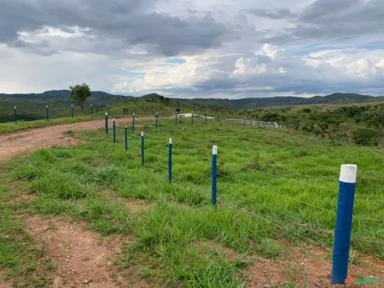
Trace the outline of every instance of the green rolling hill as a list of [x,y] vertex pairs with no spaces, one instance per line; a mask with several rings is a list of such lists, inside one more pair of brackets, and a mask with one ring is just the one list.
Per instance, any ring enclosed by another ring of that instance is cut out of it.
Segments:
[[[93,112],[101,111],[105,111],[109,104],[114,114],[130,114],[135,111],[142,114],[161,112],[173,113],[176,107],[180,107],[202,113],[205,109],[212,110],[222,110],[227,111],[242,110],[278,106],[306,105],[319,104],[352,103],[372,102],[384,100],[384,96],[378,97],[349,93],[336,93],[325,96],[317,96],[308,98],[288,96],[284,97],[256,98],[230,99],[219,99],[199,98],[193,99],[169,98],[153,93],[139,97],[115,95],[100,91],[93,91],[90,98],[85,102],[83,112],[79,107],[75,107],[75,114],[89,114],[91,104],[93,107]],[[54,118],[66,116],[70,115],[71,102],[69,98],[70,90],[53,90],[41,93],[17,94],[0,94],[0,122],[7,122],[13,120],[13,107],[17,105],[17,112],[19,119],[28,120],[35,120],[45,118],[45,105],[49,105],[49,111],[50,117]]]

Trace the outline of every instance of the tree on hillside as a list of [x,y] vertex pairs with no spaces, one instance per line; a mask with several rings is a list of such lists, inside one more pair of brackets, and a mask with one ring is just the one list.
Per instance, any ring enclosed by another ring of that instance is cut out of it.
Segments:
[[277,113],[274,113],[267,111],[267,113],[262,116],[261,119],[263,121],[275,122],[280,123],[286,122],[287,119],[286,118],[284,115],[281,115]]
[[84,83],[81,85],[70,86],[71,93],[70,94],[70,99],[74,102],[79,105],[82,111],[83,111],[83,105],[84,103],[91,94],[89,86],[86,84]]
[[321,112],[314,114],[309,118],[310,122],[310,126],[313,127],[313,133],[316,134],[324,136],[326,135],[331,141],[334,141],[336,131],[339,126],[343,121],[343,118],[336,114],[329,111],[325,111],[327,112]]
[[370,126],[375,128],[377,132],[377,141],[379,146],[380,144],[382,139],[384,127],[384,106],[373,106],[365,113],[363,118],[367,123]]
[[296,116],[292,116],[285,120],[285,122],[283,124],[287,127],[289,132],[292,132],[292,130],[298,130],[300,128],[301,122],[300,124],[300,119],[299,117],[295,115]]
[[344,115],[346,117],[351,118],[357,123],[361,122],[365,112],[366,112],[371,109],[371,105],[367,105],[359,106],[353,105],[355,106],[347,106],[341,107],[337,109],[334,111],[335,113]]

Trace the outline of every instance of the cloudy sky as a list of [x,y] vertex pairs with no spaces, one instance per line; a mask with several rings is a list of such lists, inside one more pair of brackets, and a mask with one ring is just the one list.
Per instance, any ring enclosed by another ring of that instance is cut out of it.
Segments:
[[150,92],[156,92],[171,97],[214,97],[227,98],[260,97],[287,95],[322,95],[334,92],[356,92],[384,96],[384,0],[164,0],[0,0],[0,93],[39,92],[52,89],[63,89],[75,84],[85,82],[94,90],[102,90],[119,94],[140,95]]

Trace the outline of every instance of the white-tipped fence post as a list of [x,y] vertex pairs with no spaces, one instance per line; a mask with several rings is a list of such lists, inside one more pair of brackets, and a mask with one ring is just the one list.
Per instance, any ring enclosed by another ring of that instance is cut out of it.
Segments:
[[172,170],[172,149],[173,143],[172,138],[169,138],[168,151],[168,179],[169,183],[172,183],[172,177],[173,179]]
[[17,117],[17,106],[14,106],[14,122],[16,125],[18,120]]
[[125,151],[128,151],[128,126],[126,125],[124,129],[124,141]]
[[116,143],[116,119],[113,119],[113,143]]
[[217,204],[217,155],[218,149],[217,145],[214,145],[212,148],[212,169],[211,173],[212,183],[212,205],[216,206]]
[[136,114],[135,111],[132,115],[132,132],[134,135],[135,129],[135,120]]
[[350,240],[352,224],[352,218],[354,202],[355,188],[356,182],[357,166],[353,164],[345,164],[341,166],[339,182],[339,191],[337,209],[333,253],[332,273],[331,280],[332,284],[344,284],[348,274],[348,263],[350,244]]
[[141,131],[141,166],[144,166],[144,131]]
[[109,116],[107,115],[109,115],[106,111],[105,113],[105,133],[108,134],[109,133],[109,129],[108,124]]

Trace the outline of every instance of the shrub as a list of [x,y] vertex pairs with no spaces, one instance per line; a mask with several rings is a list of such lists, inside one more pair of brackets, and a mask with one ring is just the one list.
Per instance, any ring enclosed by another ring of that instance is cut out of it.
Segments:
[[362,145],[370,146],[377,145],[378,143],[377,134],[375,130],[371,129],[364,128],[360,128],[353,131],[353,140],[355,144]]

